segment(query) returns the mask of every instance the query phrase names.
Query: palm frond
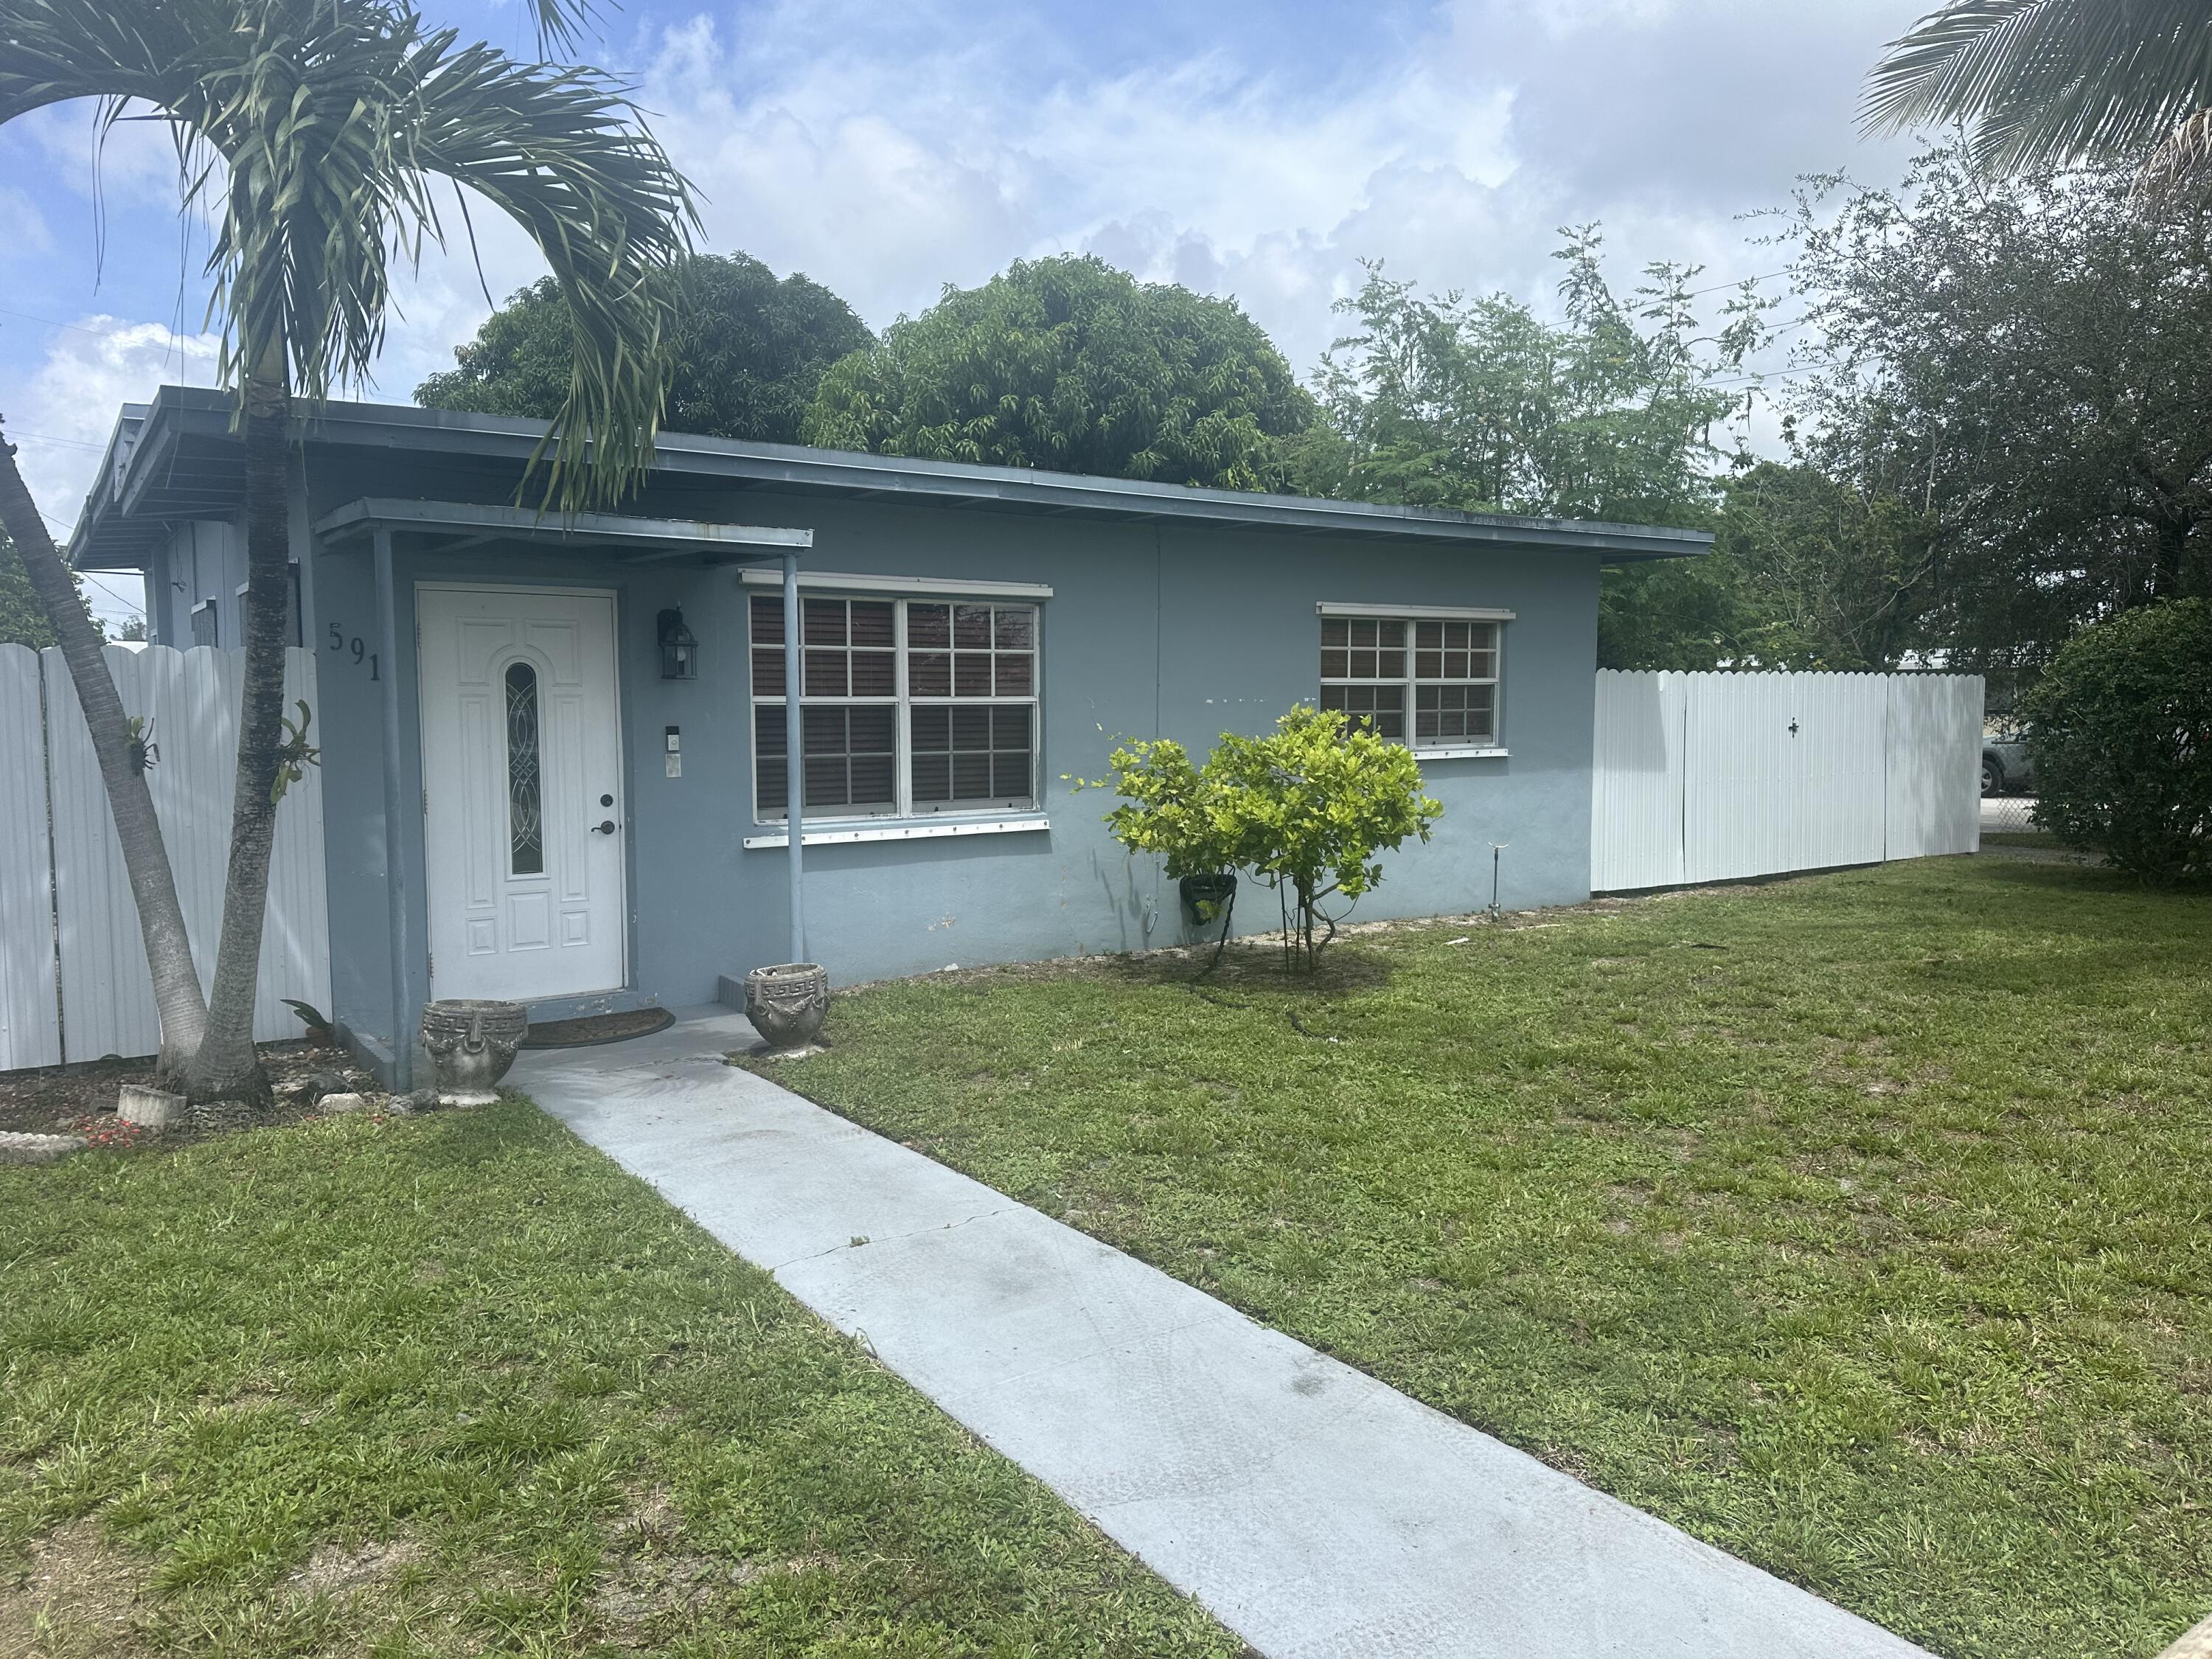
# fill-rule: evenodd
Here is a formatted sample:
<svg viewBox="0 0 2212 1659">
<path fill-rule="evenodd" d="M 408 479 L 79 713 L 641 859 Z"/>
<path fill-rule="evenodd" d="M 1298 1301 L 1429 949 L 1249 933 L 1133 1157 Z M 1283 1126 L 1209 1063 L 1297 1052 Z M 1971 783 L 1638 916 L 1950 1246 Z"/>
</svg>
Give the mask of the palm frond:
<svg viewBox="0 0 2212 1659">
<path fill-rule="evenodd" d="M 2009 169 L 2030 169 L 2139 156 L 2212 100 L 2212 7 L 2190 0 L 1953 0 L 1894 41 L 1870 76 L 1861 104 L 1861 125 L 1875 132 L 1956 123 L 1969 127 L 1971 150 L 1979 163 Z"/>
<path fill-rule="evenodd" d="M 2136 189 L 2138 198 L 2151 208 L 2165 208 L 2185 203 L 2200 207 L 2212 191 L 2212 108 L 2200 109 L 2182 121 L 2143 164 L 2136 175 Z"/>
<path fill-rule="evenodd" d="M 590 23 L 596 10 L 591 0 L 531 0 L 541 52 L 548 56 L 569 54 L 583 31 Z"/>
<path fill-rule="evenodd" d="M 650 465 L 665 392 L 666 343 L 680 315 L 679 267 L 696 218 L 687 185 L 612 84 L 592 72 L 518 65 L 482 46 L 455 50 L 449 35 L 426 50 L 420 122 L 409 138 L 409 158 L 420 176 L 448 179 L 495 204 L 522 225 L 538 244 L 570 307 L 575 347 L 574 377 L 567 405 L 550 434 L 549 498 L 568 509 L 605 496 L 608 481 L 629 482 Z M 419 202 L 424 223 L 437 224 L 427 196 Z"/>
<path fill-rule="evenodd" d="M 100 99 L 106 121 L 143 106 L 170 126 L 185 163 L 185 207 L 222 191 L 208 266 L 223 331 L 225 380 L 285 364 L 293 387 L 312 398 L 368 376 L 383 341 L 394 256 L 410 264 L 446 235 L 431 192 L 446 180 L 479 194 L 516 219 L 542 250 L 575 319 L 576 370 L 569 399 L 544 447 L 546 502 L 568 512 L 619 496 L 650 463 L 663 402 L 664 340 L 676 318 L 672 272 L 695 222 L 689 190 L 617 83 L 594 70 L 518 62 L 485 46 L 461 46 L 454 30 L 427 31 L 412 7 L 387 0 L 0 0 L 0 120 L 70 99 Z M 577 18 L 589 0 L 540 0 Z"/>
</svg>

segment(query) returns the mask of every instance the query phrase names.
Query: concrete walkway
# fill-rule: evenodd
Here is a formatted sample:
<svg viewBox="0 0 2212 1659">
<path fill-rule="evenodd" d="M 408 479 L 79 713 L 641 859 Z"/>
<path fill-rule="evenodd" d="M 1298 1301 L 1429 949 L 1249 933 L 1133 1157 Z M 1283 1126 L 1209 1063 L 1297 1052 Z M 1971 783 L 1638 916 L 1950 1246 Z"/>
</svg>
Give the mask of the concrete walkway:
<svg viewBox="0 0 2212 1659">
<path fill-rule="evenodd" d="M 1591 1489 L 1067 1227 L 720 1060 L 753 1039 L 749 1025 L 727 1011 L 701 1011 L 656 1036 L 599 1048 L 525 1052 L 511 1081 L 888 1364 L 970 1430 L 1030 1472 L 1270 1659 L 1903 1659 L 1923 1650 Z"/>
</svg>

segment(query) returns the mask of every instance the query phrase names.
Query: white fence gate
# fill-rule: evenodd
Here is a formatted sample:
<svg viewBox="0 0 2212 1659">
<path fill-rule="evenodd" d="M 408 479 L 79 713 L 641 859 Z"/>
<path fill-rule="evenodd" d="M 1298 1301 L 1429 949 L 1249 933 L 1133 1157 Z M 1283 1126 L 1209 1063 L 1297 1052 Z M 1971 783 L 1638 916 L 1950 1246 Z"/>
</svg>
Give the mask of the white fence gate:
<svg viewBox="0 0 2212 1659">
<path fill-rule="evenodd" d="M 0 644 L 0 1070 L 155 1052 L 161 1037 L 137 913 L 91 743 L 61 653 Z M 127 713 L 148 716 L 159 760 L 148 772 L 202 982 L 212 979 L 227 866 L 243 652 L 110 646 L 105 653 Z M 312 767 L 279 806 L 253 1027 L 259 1040 L 298 1036 L 303 1029 L 281 999 L 293 996 L 328 1011 L 330 994 L 320 779 Z M 288 650 L 285 699 L 316 704 L 313 653 Z"/>
<path fill-rule="evenodd" d="M 1601 672 L 1597 677 L 1594 765 L 1591 888 L 1601 892 L 1681 884 L 1977 850 L 1984 684 L 1978 677 L 1853 674 Z"/>
</svg>

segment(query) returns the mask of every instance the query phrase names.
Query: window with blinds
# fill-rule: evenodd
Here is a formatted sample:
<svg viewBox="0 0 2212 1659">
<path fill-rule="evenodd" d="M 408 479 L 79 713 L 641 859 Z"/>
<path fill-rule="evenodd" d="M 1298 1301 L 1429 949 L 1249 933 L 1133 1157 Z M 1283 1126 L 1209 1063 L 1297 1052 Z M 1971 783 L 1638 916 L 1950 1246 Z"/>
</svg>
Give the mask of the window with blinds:
<svg viewBox="0 0 2212 1659">
<path fill-rule="evenodd" d="M 803 812 L 807 817 L 839 817 L 1035 809 L 1037 797 L 1037 609 L 1030 604 L 801 596 Z M 751 600 L 750 632 L 755 728 L 756 818 L 785 820 L 788 813 L 783 606 L 781 596 L 760 594 Z"/>
<path fill-rule="evenodd" d="M 1325 616 L 1322 618 L 1320 707 L 1343 711 L 1381 736 L 1415 748 L 1485 748 L 1497 746 L 1501 623 L 1493 620 L 1411 617 Z"/>
</svg>

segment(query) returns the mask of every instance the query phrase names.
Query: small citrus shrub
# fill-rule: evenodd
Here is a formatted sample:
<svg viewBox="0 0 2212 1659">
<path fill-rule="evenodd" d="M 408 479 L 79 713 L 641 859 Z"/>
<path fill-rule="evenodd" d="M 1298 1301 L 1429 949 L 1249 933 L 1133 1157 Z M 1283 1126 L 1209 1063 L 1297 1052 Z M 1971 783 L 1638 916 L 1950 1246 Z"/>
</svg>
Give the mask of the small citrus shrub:
<svg viewBox="0 0 2212 1659">
<path fill-rule="evenodd" d="M 1109 757 L 1112 778 L 1096 781 L 1126 798 L 1105 818 L 1117 840 L 1131 849 L 1163 855 L 1168 878 L 1247 871 L 1284 897 L 1286 913 L 1285 950 L 1296 963 L 1310 967 L 1334 926 L 1318 907 L 1333 895 L 1355 899 L 1381 881 L 1377 852 L 1397 849 L 1408 836 L 1425 842 L 1443 808 L 1425 793 L 1420 771 L 1410 750 L 1376 736 L 1364 723 L 1351 726 L 1343 713 L 1298 704 L 1279 720 L 1273 731 L 1259 738 L 1225 732 L 1203 765 L 1194 767 L 1183 746 L 1170 739 L 1125 741 Z"/>
<path fill-rule="evenodd" d="M 2212 601 L 2193 597 L 2125 611 L 2087 629 L 2064 647 L 2024 703 L 2038 781 L 2037 822 L 2065 841 L 2103 853 L 2113 865 L 2158 883 L 2212 881 Z"/>
</svg>

